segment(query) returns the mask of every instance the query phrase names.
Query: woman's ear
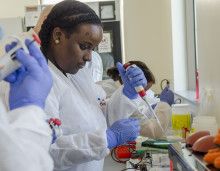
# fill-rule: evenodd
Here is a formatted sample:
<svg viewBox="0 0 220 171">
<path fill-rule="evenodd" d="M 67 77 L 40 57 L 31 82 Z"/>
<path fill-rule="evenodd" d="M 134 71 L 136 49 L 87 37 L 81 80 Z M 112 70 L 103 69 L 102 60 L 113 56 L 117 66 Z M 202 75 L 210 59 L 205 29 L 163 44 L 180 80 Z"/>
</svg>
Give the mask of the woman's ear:
<svg viewBox="0 0 220 171">
<path fill-rule="evenodd" d="M 52 41 L 56 44 L 60 44 L 62 39 L 62 36 L 64 36 L 64 34 L 60 28 L 59 27 L 55 27 L 52 34 Z"/>
</svg>

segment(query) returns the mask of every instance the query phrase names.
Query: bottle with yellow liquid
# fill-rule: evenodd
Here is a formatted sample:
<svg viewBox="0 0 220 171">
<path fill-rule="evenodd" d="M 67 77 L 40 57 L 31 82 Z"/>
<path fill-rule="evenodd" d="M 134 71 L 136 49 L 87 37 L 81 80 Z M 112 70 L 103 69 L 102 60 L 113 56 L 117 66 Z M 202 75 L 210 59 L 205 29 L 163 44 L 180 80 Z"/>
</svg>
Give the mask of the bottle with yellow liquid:
<svg viewBox="0 0 220 171">
<path fill-rule="evenodd" d="M 189 104 L 174 104 L 172 107 L 172 130 L 173 130 L 175 135 L 178 136 L 183 137 L 183 130 L 190 130 L 191 126 L 191 117 Z"/>
</svg>

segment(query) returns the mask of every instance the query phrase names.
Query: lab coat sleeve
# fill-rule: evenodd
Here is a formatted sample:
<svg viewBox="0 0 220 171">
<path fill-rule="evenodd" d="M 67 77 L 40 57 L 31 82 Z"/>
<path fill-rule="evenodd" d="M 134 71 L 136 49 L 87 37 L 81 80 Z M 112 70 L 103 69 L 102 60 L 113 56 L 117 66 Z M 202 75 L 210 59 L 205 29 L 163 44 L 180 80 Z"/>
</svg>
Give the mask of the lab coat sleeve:
<svg viewBox="0 0 220 171">
<path fill-rule="evenodd" d="M 116 90 L 107 102 L 106 108 L 104 110 L 105 115 L 107 120 L 108 126 L 112 125 L 114 122 L 120 119 L 122 119 L 129 118 L 137 109 L 142 100 L 138 95 L 138 98 L 131 100 L 124 95 L 122 91 L 123 87 L 122 85 L 121 87 Z"/>
<path fill-rule="evenodd" d="M 0 170 L 9 171 L 15 171 L 13 170 L 20 171 L 28 170 L 35 171 L 49 171 L 53 169 L 53 163 L 50 156 L 48 152 L 51 140 L 51 131 L 48 125 L 45 121 L 45 114 L 43 110 L 35 106 L 28 106 L 26 107 L 18 108 L 6 114 L 8 119 L 7 123 L 0 122 L 0 136 L 1 134 L 0 145 L 1 156 L 0 165 Z"/>
<path fill-rule="evenodd" d="M 81 133 L 69 135 L 64 135 L 57 139 L 55 143 L 51 145 L 50 152 L 54 160 L 55 165 L 55 169 L 62 170 L 64 170 L 70 168 L 75 164 L 79 164 L 87 162 L 94 160 L 100 160 L 107 156 L 109 152 L 109 149 L 107 148 L 107 144 L 106 135 L 105 130 L 96 130 L 90 133 Z"/>
</svg>

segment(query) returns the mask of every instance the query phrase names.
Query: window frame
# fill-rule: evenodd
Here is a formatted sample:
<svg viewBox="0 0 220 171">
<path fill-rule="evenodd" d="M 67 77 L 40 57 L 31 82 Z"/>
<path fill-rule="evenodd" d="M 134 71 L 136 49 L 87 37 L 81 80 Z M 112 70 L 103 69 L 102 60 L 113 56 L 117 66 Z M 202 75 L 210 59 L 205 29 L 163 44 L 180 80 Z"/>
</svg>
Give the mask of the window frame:
<svg viewBox="0 0 220 171">
<path fill-rule="evenodd" d="M 196 52 L 197 52 L 196 47 L 196 31 L 195 27 L 196 27 L 194 0 L 171 0 L 172 27 L 173 59 L 173 66 L 174 88 L 174 92 L 183 91 L 196 91 L 196 72 L 198 67 L 197 63 Z"/>
<path fill-rule="evenodd" d="M 185 5 L 186 13 L 185 11 L 186 17 L 186 47 L 187 53 L 186 51 L 187 57 L 186 55 L 187 67 L 187 75 L 188 87 L 187 89 L 191 91 L 195 91 L 196 87 L 196 72 L 198 67 L 197 58 L 196 32 L 196 28 L 195 7 L 195 0 L 185 0 L 186 6 Z"/>
</svg>

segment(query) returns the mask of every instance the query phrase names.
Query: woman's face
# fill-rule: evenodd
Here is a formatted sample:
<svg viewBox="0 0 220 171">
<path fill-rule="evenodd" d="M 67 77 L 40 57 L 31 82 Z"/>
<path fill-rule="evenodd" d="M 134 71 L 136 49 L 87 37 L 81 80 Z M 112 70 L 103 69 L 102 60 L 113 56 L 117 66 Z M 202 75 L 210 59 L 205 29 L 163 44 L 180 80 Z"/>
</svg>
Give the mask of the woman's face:
<svg viewBox="0 0 220 171">
<path fill-rule="evenodd" d="M 54 44 L 54 57 L 57 64 L 65 73 L 69 73 L 74 74 L 78 72 L 78 70 L 84 67 L 87 61 L 91 61 L 92 55 L 91 57 L 92 52 L 92 48 L 93 49 L 101 42 L 103 33 L 103 30 L 101 26 L 93 24 L 83 24 L 78 26 L 76 30 L 68 38 L 64 33 L 60 33 L 59 42 L 60 43 Z"/>
</svg>

